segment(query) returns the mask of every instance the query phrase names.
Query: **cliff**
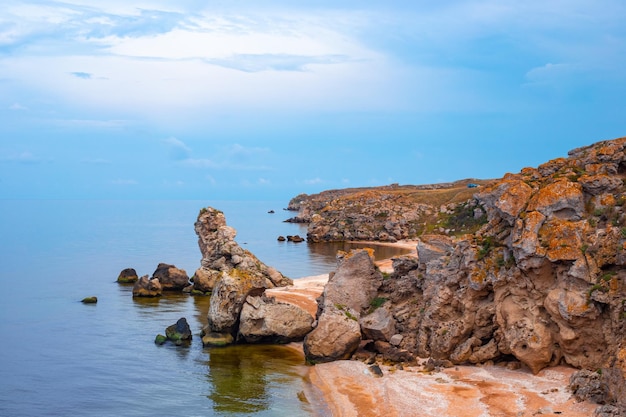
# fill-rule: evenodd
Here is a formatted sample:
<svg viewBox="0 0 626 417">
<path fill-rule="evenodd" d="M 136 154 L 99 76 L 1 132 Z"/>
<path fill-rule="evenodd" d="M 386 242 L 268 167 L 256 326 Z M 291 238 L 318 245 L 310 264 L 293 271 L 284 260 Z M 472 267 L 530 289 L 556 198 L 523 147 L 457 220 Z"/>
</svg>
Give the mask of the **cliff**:
<svg viewBox="0 0 626 417">
<path fill-rule="evenodd" d="M 535 373 L 547 366 L 566 364 L 591 370 L 616 369 L 626 375 L 626 169 L 626 137 L 571 150 L 568 155 L 496 180 L 479 182 L 481 187 L 468 188 L 466 183 L 448 184 L 430 189 L 395 186 L 327 192 L 312 196 L 298 196 L 300 218 L 310 221 L 308 237 L 310 241 L 351 240 L 387 240 L 417 238 L 417 258 L 403 257 L 393 260 L 393 273 L 383 279 L 374 299 L 390 313 L 395 325 L 394 347 L 408 354 L 459 363 L 477 363 L 519 360 Z M 381 336 L 375 348 L 381 355 L 389 351 L 388 336 Z M 361 328 L 367 318 L 360 317 Z"/>
</svg>

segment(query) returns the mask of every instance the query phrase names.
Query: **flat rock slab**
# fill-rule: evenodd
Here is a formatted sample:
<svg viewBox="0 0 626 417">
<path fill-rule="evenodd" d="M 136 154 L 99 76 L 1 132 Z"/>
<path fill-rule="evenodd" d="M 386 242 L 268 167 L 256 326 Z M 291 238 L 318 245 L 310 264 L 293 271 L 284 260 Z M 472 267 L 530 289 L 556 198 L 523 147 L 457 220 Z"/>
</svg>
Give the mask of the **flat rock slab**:
<svg viewBox="0 0 626 417">
<path fill-rule="evenodd" d="M 382 365 L 383 376 L 379 377 L 373 374 L 365 363 L 354 361 L 339 361 L 315 365 L 311 370 L 311 381 L 323 394 L 326 404 L 334 415 L 346 417 L 392 416 L 449 417 L 560 415 L 571 417 L 590 417 L 598 406 L 587 402 L 577 403 L 566 389 L 570 375 L 576 370 L 566 367 L 547 368 L 534 375 L 528 371 L 514 370 L 493 366 L 482 367 L 460 366 L 435 373 L 423 373 L 414 368 L 396 371 Z"/>
</svg>

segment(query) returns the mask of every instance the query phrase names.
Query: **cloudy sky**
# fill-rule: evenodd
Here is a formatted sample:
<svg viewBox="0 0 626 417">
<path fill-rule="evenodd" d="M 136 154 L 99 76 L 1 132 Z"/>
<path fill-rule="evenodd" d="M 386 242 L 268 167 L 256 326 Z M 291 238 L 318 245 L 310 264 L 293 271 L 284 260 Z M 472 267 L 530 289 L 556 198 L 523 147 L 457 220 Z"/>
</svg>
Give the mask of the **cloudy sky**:
<svg viewBox="0 0 626 417">
<path fill-rule="evenodd" d="M 549 0 L 334 1 L 68 0 L 4 0 L 0 13 L 0 198 L 94 198 L 287 199 L 301 192 L 314 193 L 325 189 L 390 184 L 420 184 L 468 178 L 494 178 L 562 156 L 575 147 L 626 135 L 626 3 L 622 0 Z"/>
</svg>

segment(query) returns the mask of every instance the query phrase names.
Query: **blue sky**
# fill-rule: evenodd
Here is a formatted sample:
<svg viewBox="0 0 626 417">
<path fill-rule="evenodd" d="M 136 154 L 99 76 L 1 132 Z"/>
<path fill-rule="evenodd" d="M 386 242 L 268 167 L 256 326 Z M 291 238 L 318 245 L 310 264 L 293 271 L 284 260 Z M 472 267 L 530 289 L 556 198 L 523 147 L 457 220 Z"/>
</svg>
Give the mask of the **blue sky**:
<svg viewBox="0 0 626 417">
<path fill-rule="evenodd" d="M 327 189 L 390 184 L 421 184 L 468 178 L 494 178 L 565 155 L 569 149 L 626 134 L 626 4 L 621 0 L 433 1 L 285 1 L 107 0 L 25 1 L 3 0 L 0 16 L 0 198 L 94 198 L 287 199 L 301 192 L 312 193 Z"/>
</svg>

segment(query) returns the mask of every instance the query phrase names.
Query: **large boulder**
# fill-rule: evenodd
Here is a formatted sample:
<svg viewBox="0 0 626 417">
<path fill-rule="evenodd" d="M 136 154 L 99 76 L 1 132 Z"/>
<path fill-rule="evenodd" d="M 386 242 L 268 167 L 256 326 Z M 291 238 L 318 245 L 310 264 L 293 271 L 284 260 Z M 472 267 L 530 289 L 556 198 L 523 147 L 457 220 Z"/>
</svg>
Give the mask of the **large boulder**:
<svg viewBox="0 0 626 417">
<path fill-rule="evenodd" d="M 239 336 L 249 343 L 263 342 L 284 343 L 295 341 L 301 341 L 312 329 L 313 317 L 307 312 L 296 305 L 278 301 L 273 297 L 269 298 L 264 295 L 259 297 L 248 296 L 240 314 Z"/>
<path fill-rule="evenodd" d="M 321 308 L 323 309 L 330 305 L 341 305 L 350 308 L 360 315 L 366 312 L 370 308 L 370 304 L 377 294 L 378 288 L 382 285 L 383 276 L 376 266 L 373 259 L 372 251 L 367 249 L 358 249 L 348 253 L 340 252 L 338 256 L 338 267 L 334 274 L 331 274 L 328 282 L 325 286 L 322 296 Z"/>
<path fill-rule="evenodd" d="M 303 346 L 306 360 L 311 363 L 321 363 L 339 360 L 349 359 L 359 346 L 361 339 L 360 327 L 354 312 L 346 307 L 339 308 L 335 306 L 328 306 L 318 320 L 317 327 L 305 337 Z"/>
<path fill-rule="evenodd" d="M 189 285 L 189 278 L 185 270 L 180 269 L 173 265 L 162 263 L 160 263 L 157 267 L 152 276 L 152 279 L 158 279 L 164 291 L 170 291 L 181 290 Z"/>
<path fill-rule="evenodd" d="M 162 295 L 163 290 L 161 285 L 158 279 L 149 279 L 148 275 L 144 275 L 134 284 L 132 292 L 133 292 L 133 297 L 157 297 Z"/>
<path fill-rule="evenodd" d="M 357 349 L 361 339 L 361 332 L 359 322 L 360 317 L 368 311 L 382 283 L 382 274 L 376 267 L 373 260 L 371 251 L 362 249 L 338 255 L 339 264 L 336 272 L 332 274 L 319 300 L 317 327 L 304 338 L 304 351 L 307 360 L 311 362 L 325 362 L 349 358 Z"/>
</svg>

